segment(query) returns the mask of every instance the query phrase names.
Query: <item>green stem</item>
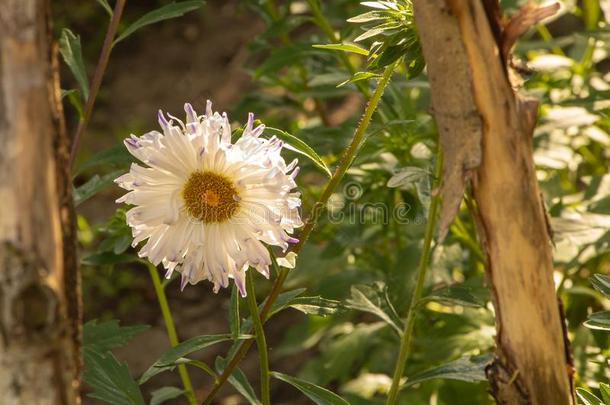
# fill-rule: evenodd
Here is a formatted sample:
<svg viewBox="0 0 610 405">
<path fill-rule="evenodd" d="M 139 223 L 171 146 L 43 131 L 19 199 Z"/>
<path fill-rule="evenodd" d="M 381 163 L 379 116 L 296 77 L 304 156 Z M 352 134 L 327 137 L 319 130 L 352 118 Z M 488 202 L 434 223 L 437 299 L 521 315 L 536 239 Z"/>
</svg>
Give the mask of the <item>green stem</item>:
<svg viewBox="0 0 610 405">
<path fill-rule="evenodd" d="M 362 118 L 346 151 L 318 201 L 314 204 L 309 217 L 300 235 L 300 240 L 291 251 L 298 254 L 307 241 L 330 197 L 340 182 L 353 161 L 362 143 L 373 114 L 390 79 L 394 69 L 400 60 L 386 68 L 371 99 L 367 105 Z M 215 396 L 237 366 L 245 356 L 252 344 L 252 340 L 245 340 L 241 344 L 232 359 L 219 377 L 218 381 L 203 402 L 204 405 L 211 404 Z M 272 287 L 259 316 L 264 323 L 267 319 L 271 308 L 281 291 L 290 269 L 282 268 Z"/>
<path fill-rule="evenodd" d="M 269 371 L 268 352 L 264 330 L 260 315 L 258 311 L 258 305 L 256 301 L 256 297 L 254 288 L 253 271 L 246 271 L 246 281 L 247 299 L 250 315 L 252 319 L 259 355 L 261 387 L 261 396 L 263 405 L 270 405 L 270 390 L 269 386 L 270 380 Z"/>
<path fill-rule="evenodd" d="M 407 318 L 401 339 L 398 359 L 396 363 L 391 387 L 387 397 L 386 405 L 394 404 L 397 397 L 401 379 L 406 365 L 406 361 L 409 353 L 414 326 L 417 305 L 421 298 L 428 265 L 437 215 L 440 203 L 440 195 L 436 194 L 433 198 L 431 204 L 426 228 L 422 253 L 420 259 L 415 289 L 412 295 L 407 314 Z M 439 151 L 438 159 L 436 163 L 435 176 L 436 180 L 441 177 L 442 157 Z"/>
<path fill-rule="evenodd" d="M 148 268 L 154 287 L 155 291 L 160 307 L 166 328 L 171 347 L 176 347 L 179 343 L 176 329 L 167 299 L 167 297 L 156 267 L 150 263 L 144 262 Z M 186 396 L 190 405 L 196 405 L 197 403 L 193 387 L 187 370 L 186 365 L 182 364 L 177 366 L 180 377 L 184 388 L 186 392 Z"/>
</svg>

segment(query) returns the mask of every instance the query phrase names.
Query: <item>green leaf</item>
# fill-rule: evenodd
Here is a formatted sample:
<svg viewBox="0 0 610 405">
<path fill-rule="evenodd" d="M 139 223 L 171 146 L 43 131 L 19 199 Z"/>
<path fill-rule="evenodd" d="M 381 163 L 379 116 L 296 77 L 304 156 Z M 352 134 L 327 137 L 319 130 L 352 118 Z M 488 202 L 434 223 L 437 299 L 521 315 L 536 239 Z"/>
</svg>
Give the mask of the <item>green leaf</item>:
<svg viewBox="0 0 610 405">
<path fill-rule="evenodd" d="M 277 372 L 271 372 L 271 375 L 275 378 L 287 383 L 298 389 L 316 404 L 319 405 L 350 405 L 347 401 L 331 391 L 301 379 Z"/>
<path fill-rule="evenodd" d="M 109 166 L 115 168 L 127 169 L 131 163 L 135 161 L 132 156 L 123 145 L 118 145 L 95 154 L 82 163 L 74 172 L 74 176 L 76 176 L 91 168 L 103 166 Z"/>
<path fill-rule="evenodd" d="M 83 100 L 86 101 L 89 96 L 89 84 L 84 62 L 83 60 L 80 37 L 68 29 L 64 28 L 62 31 L 59 41 L 59 49 L 64 61 L 71 71 L 79 85 L 83 96 Z"/>
<path fill-rule="evenodd" d="M 159 405 L 169 400 L 174 399 L 185 393 L 185 390 L 175 387 L 164 387 L 159 389 L 152 391 L 150 405 Z"/>
<path fill-rule="evenodd" d="M 74 203 L 76 207 L 96 195 L 99 192 L 113 184 L 115 179 L 121 175 L 124 171 L 115 171 L 102 176 L 95 175 L 82 185 L 74 189 Z"/>
<path fill-rule="evenodd" d="M 371 285 L 356 285 L 351 287 L 351 298 L 347 299 L 345 306 L 357 310 L 370 313 L 380 318 L 393 328 L 399 335 L 402 335 L 403 326 L 402 321 L 391 303 L 387 294 L 387 286 L 381 282 L 377 282 Z"/>
<path fill-rule="evenodd" d="M 600 399 L 590 392 L 583 388 L 576 388 L 576 392 L 578 397 L 582 403 L 584 405 L 604 405 L 604 403 Z"/>
<path fill-rule="evenodd" d="M 84 352 L 85 369 L 83 373 L 83 381 L 92 388 L 92 392 L 88 396 L 105 402 L 114 405 L 144 405 L 144 400 L 138 385 L 132 377 L 126 364 L 119 362 L 110 352 L 102 353 L 85 347 Z"/>
<path fill-rule="evenodd" d="M 591 314 L 588 319 L 584 324 L 587 328 L 598 330 L 603 330 L 610 331 L 610 311 L 602 311 Z"/>
<path fill-rule="evenodd" d="M 108 3 L 107 0 L 96 0 L 105 10 L 109 15 L 112 19 L 113 14 L 113 10 L 112 9 Z"/>
<path fill-rule="evenodd" d="M 473 382 L 486 381 L 485 368 L 492 359 L 492 354 L 486 354 L 478 356 L 466 356 L 459 359 L 427 370 L 416 374 L 407 380 L 403 387 L 411 386 L 432 379 L 444 379 L 457 380 L 469 382 Z"/>
<path fill-rule="evenodd" d="M 268 127 L 264 130 L 270 133 L 285 141 L 286 142 L 285 147 L 308 158 L 329 177 L 331 177 L 332 173 L 317 153 L 308 145 L 297 137 L 277 128 Z"/>
<path fill-rule="evenodd" d="M 234 284 L 232 288 L 230 304 L 229 313 L 229 323 L 231 334 L 233 340 L 237 339 L 240 331 L 240 323 L 239 296 L 239 292 L 237 286 Z"/>
<path fill-rule="evenodd" d="M 129 26 L 115 39 L 113 45 L 115 45 L 135 32 L 142 27 L 162 21 L 174 18 L 180 17 L 187 13 L 195 10 L 203 6 L 204 1 L 200 0 L 188 0 L 190 1 L 174 2 L 147 13 Z"/>
<path fill-rule="evenodd" d="M 92 254 L 81 259 L 81 264 L 86 265 L 92 266 L 111 265 L 134 262 L 139 259 L 134 255 L 128 254 L 116 254 L 112 252 L 101 252 Z"/>
<path fill-rule="evenodd" d="M 401 169 L 397 172 L 389 179 L 387 183 L 387 187 L 394 188 L 411 186 L 428 177 L 430 174 L 428 170 L 418 167 L 413 166 L 409 166 Z"/>
<path fill-rule="evenodd" d="M 233 339 L 230 334 L 221 334 L 217 335 L 211 335 L 197 336 L 187 340 L 175 346 L 163 354 L 142 376 L 139 381 L 141 385 L 152 377 L 175 366 L 176 361 L 193 352 L 198 351 L 215 344 Z M 237 339 L 248 339 L 252 336 L 246 335 L 240 335 Z"/>
<path fill-rule="evenodd" d="M 100 352 L 109 351 L 116 348 L 124 346 L 137 335 L 149 329 L 149 325 L 143 325 L 127 326 L 125 327 L 119 326 L 119 320 L 112 320 L 100 323 L 96 320 L 91 320 L 83 325 L 83 346 Z"/>
<path fill-rule="evenodd" d="M 599 386 L 600 391 L 602 395 L 603 400 L 606 405 L 610 405 L 610 387 L 608 384 L 604 383 L 600 383 Z"/>
<path fill-rule="evenodd" d="M 481 297 L 484 289 L 475 289 L 471 287 L 462 285 L 455 285 L 433 291 L 432 290 L 431 294 L 423 298 L 420 302 L 420 304 L 430 301 L 435 301 L 468 307 L 485 307 L 486 303 L 486 299 Z"/>
<path fill-rule="evenodd" d="M 354 23 L 364 23 L 372 21 L 387 19 L 388 15 L 387 13 L 378 11 L 369 11 L 354 17 L 347 19 L 347 22 Z"/>
<path fill-rule="evenodd" d="M 315 48 L 321 49 L 336 50 L 346 52 L 359 54 L 361 55 L 368 56 L 370 52 L 366 49 L 361 47 L 354 44 L 339 43 L 337 44 L 317 44 L 312 46 Z"/>
<path fill-rule="evenodd" d="M 374 77 L 376 78 L 381 77 L 381 75 L 371 72 L 356 72 L 351 78 L 345 81 L 338 84 L 337 87 L 340 87 L 350 83 L 359 82 L 357 81 L 366 80 Z"/>
<path fill-rule="evenodd" d="M 231 385 L 252 405 L 261 405 L 261 402 L 259 401 L 253 388 L 249 382 L 246 376 L 239 368 L 235 368 L 228 380 Z M 223 372 L 226 366 L 226 360 L 219 356 L 215 359 L 215 367 L 218 372 L 221 373 Z"/>
<path fill-rule="evenodd" d="M 599 273 L 592 275 L 591 280 L 590 280 L 594 288 L 600 292 L 609 299 L 610 297 L 610 276 Z"/>
<path fill-rule="evenodd" d="M 292 290 L 281 293 L 272 305 L 267 319 L 289 306 L 291 301 L 306 290 L 305 288 L 300 288 L 298 289 Z M 264 305 L 264 303 L 259 306 L 259 312 Z"/>
<path fill-rule="evenodd" d="M 340 301 L 326 299 L 319 296 L 313 297 L 297 297 L 291 300 L 288 305 L 293 308 L 298 310 L 306 314 L 324 316 L 333 314 L 337 312 L 341 309 L 341 305 Z"/>
<path fill-rule="evenodd" d="M 66 90 L 62 89 L 61 92 L 61 98 L 68 97 L 69 102 L 74 108 L 77 112 L 78 115 L 81 120 L 84 118 L 84 114 L 82 102 L 79 91 L 75 89 Z"/>
</svg>

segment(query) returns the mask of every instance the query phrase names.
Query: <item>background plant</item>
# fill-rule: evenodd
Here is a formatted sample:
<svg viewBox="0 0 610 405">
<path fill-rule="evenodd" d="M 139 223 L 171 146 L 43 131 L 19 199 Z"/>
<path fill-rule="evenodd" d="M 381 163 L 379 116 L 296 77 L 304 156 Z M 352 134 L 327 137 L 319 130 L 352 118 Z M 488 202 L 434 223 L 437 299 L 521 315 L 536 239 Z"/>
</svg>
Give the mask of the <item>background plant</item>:
<svg viewBox="0 0 610 405">
<path fill-rule="evenodd" d="M 328 177 L 320 167 L 336 168 L 359 122 L 365 100 L 371 99 L 383 69 L 398 63 L 365 135 L 366 139 L 345 178 L 330 197 L 329 215 L 322 215 L 310 242 L 300 252 L 296 269 L 290 271 L 266 331 L 274 337 L 269 355 L 272 369 L 287 372 L 273 375 L 271 394 L 279 402 L 295 395 L 281 385 L 286 382 L 327 404 L 339 399 L 309 383 L 330 389 L 352 404 L 382 403 L 391 383 L 391 376 L 423 246 L 426 223 L 430 220 L 434 168 L 438 155 L 435 126 L 428 112 L 429 93 L 411 14 L 407 3 L 338 1 L 320 3 L 315 1 L 240 1 L 238 11 L 265 23 L 264 29 L 250 41 L 244 63 L 252 84 L 229 110 L 231 117 L 243 117 L 252 110 L 278 135 L 300 147 L 303 170 L 299 180 L 307 213 L 322 194 Z M 566 4 L 562 16 L 536 28 L 518 43 L 516 53 L 529 67 L 524 73 L 523 89 L 542 99 L 540 122 L 534 140 L 538 174 L 555 233 L 556 280 L 568 322 L 578 383 L 593 396 L 579 392 L 582 401 L 607 400 L 603 383 L 608 381 L 608 332 L 598 328 L 608 316 L 590 314 L 608 308 L 598 276 L 593 290 L 589 280 L 594 273 L 608 274 L 608 154 L 610 123 L 608 116 L 608 22 L 599 1 Z M 494 343 L 493 315 L 483 277 L 483 259 L 468 206 L 464 204 L 443 245 L 432 244 L 429 268 L 415 317 L 412 345 L 405 372 L 408 379 L 398 398 L 398 403 L 428 403 L 432 397 L 439 403 L 489 403 L 483 370 Z M 85 380 L 95 397 L 111 403 L 144 403 L 154 382 L 179 364 L 197 378 L 200 398 L 206 395 L 232 353 L 202 363 L 195 351 L 232 341 L 243 342 L 252 320 L 235 293 L 211 298 L 206 305 L 227 308 L 227 324 L 214 327 L 214 335 L 202 328 L 159 359 L 147 358 L 152 367 L 137 381 L 111 351 L 145 328 L 120 327 L 114 322 L 90 322 L 85 327 Z M 129 323 L 143 323 L 129 316 L 151 290 L 144 267 L 135 257 L 121 208 L 106 221 L 90 222 L 84 214 L 79 217 L 79 234 L 83 248 L 86 318 L 124 318 Z M 103 197 L 115 176 L 131 162 L 117 141 L 100 152 L 94 143 L 78 155 L 74 169 L 76 204 Z M 90 32 L 90 43 L 81 42 L 72 31 L 58 31 L 62 53 L 75 79 L 66 79 L 66 97 L 74 107 L 74 129 L 89 97 L 87 72 L 92 72 L 104 32 Z M 147 14 L 151 23 L 198 9 L 195 24 L 210 11 L 199 2 L 180 2 L 175 5 L 160 2 L 149 9 L 126 9 L 116 39 L 127 33 L 145 36 L 151 27 L 138 31 L 128 28 Z M 61 10 L 59 29 L 89 18 L 104 26 L 111 8 L 102 0 L 74 10 Z M 245 400 L 257 404 L 256 373 L 236 370 L 229 382 Z M 404 216 L 380 221 L 370 209 L 380 202 L 391 208 L 406 207 Z M 157 387 L 151 403 L 184 395 L 184 387 Z M 124 128 L 113 128 L 117 139 L 147 127 L 135 119 Z M 193 296 L 178 297 L 176 281 L 165 286 L 174 304 Z M 113 100 L 101 85 L 100 111 Z M 258 282 L 259 301 L 268 293 L 272 283 Z M 132 40 L 132 36 L 115 45 L 115 53 Z M 357 220 L 331 221 L 340 213 Z M 502 3 L 508 11 L 518 8 L 518 2 Z M 105 335 L 114 337 L 113 343 L 98 343 Z M 205 287 L 196 290 L 198 295 L 210 294 Z M 160 28 L 183 20 L 162 22 Z"/>
</svg>

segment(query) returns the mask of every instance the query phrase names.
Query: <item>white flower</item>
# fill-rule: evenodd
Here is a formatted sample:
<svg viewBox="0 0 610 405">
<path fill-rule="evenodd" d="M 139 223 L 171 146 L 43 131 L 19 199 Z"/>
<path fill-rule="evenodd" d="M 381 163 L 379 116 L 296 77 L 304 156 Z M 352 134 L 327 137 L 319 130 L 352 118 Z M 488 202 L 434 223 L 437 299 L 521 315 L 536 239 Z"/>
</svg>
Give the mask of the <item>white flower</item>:
<svg viewBox="0 0 610 405">
<path fill-rule="evenodd" d="M 170 277 L 174 270 L 182 274 L 181 288 L 205 279 L 213 283 L 215 292 L 228 285 L 229 278 L 233 278 L 241 293 L 245 297 L 245 272 L 250 265 L 268 278 L 271 261 L 269 252 L 263 243 L 281 247 L 284 251 L 298 240 L 290 236 L 296 228 L 302 226 L 298 210 L 301 202 L 299 193 L 292 190 L 296 187 L 294 179 L 298 172 L 297 159 L 287 165 L 280 154 L 283 142 L 275 137 L 265 139 L 260 137 L 264 130 L 263 124 L 253 129 L 253 115 L 249 114 L 248 123 L 242 135 L 235 143 L 231 144 L 231 130 L 226 114 L 213 113 L 208 100 L 206 114 L 198 116 L 190 104 L 185 104 L 186 122 L 173 117 L 168 121 L 160 110 L 158 116 L 163 132 L 153 131 L 139 137 L 132 135 L 124 141 L 129 152 L 147 166 L 133 163 L 128 173 L 116 179 L 116 183 L 129 192 L 116 201 L 136 206 L 127 211 L 127 224 L 132 227 L 134 247 L 143 241 L 147 240 L 139 252 L 139 257 L 146 257 L 155 265 L 162 263 L 167 270 L 166 277 Z"/>
</svg>

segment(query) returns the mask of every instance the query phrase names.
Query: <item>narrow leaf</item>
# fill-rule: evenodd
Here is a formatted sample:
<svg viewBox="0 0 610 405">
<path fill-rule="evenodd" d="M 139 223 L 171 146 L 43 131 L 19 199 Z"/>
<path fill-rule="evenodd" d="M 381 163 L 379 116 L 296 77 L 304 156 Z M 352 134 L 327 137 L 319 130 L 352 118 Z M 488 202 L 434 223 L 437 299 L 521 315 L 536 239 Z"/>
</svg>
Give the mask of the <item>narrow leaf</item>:
<svg viewBox="0 0 610 405">
<path fill-rule="evenodd" d="M 122 171 L 117 171 L 101 176 L 95 175 L 84 184 L 74 189 L 74 202 L 75 206 L 77 206 L 96 195 L 99 192 L 108 187 L 112 185 L 115 179 L 123 173 Z"/>
<path fill-rule="evenodd" d="M 95 154 L 84 162 L 75 170 L 74 174 L 75 176 L 81 174 L 85 171 L 94 167 L 105 166 L 109 166 L 116 168 L 127 169 L 130 163 L 134 162 L 134 158 L 129 153 L 123 145 L 119 145 L 102 151 Z"/>
<path fill-rule="evenodd" d="M 485 307 L 486 301 L 487 301 L 486 297 L 482 297 L 484 288 L 480 291 L 470 287 L 461 285 L 455 285 L 431 292 L 431 294 L 423 298 L 419 303 L 424 303 L 430 301 L 438 301 L 440 302 L 469 307 Z"/>
<path fill-rule="evenodd" d="M 588 319 L 584 324 L 587 328 L 598 330 L 605 330 L 610 331 L 610 311 L 604 311 L 598 312 L 591 314 Z"/>
<path fill-rule="evenodd" d="M 346 307 L 373 314 L 387 323 L 400 335 L 402 334 L 402 322 L 391 303 L 387 294 L 387 287 L 382 282 L 378 282 L 371 285 L 357 285 L 351 287 L 351 296 L 346 302 Z"/>
<path fill-rule="evenodd" d="M 351 78 L 345 81 L 338 84 L 337 87 L 340 87 L 350 83 L 352 83 L 372 78 L 376 78 L 381 77 L 381 75 L 371 72 L 356 72 Z"/>
<path fill-rule="evenodd" d="M 318 154 L 308 145 L 300 139 L 284 131 L 274 128 L 268 127 L 264 130 L 271 133 L 286 142 L 285 147 L 308 158 L 329 177 L 332 176 L 330 169 L 326 165 Z"/>
<path fill-rule="evenodd" d="M 185 393 L 185 390 L 175 387 L 164 387 L 153 391 L 152 390 L 150 405 L 159 405 L 169 400 L 174 399 Z"/>
<path fill-rule="evenodd" d="M 141 384 L 147 381 L 152 377 L 175 366 L 176 361 L 185 356 L 196 351 L 198 351 L 215 344 L 233 339 L 230 334 L 220 334 L 218 335 L 211 335 L 197 336 L 187 340 L 175 346 L 163 354 L 142 376 L 139 381 Z M 249 339 L 250 335 L 240 335 L 237 339 Z"/>
<path fill-rule="evenodd" d="M 583 405 L 604 405 L 604 403 L 600 399 L 590 392 L 582 388 L 576 388 L 576 392 L 578 397 Z"/>
<path fill-rule="evenodd" d="M 493 357 L 489 354 L 477 356 L 466 356 L 459 359 L 427 370 L 419 373 L 409 378 L 403 387 L 411 386 L 432 379 L 444 379 L 457 380 L 469 382 L 473 382 L 486 381 L 485 368 Z"/>
<path fill-rule="evenodd" d="M 610 298 L 610 276 L 598 273 L 591 276 L 591 282 L 594 288 L 600 292 L 608 298 Z"/>
<path fill-rule="evenodd" d="M 83 96 L 83 100 L 86 101 L 89 96 L 89 84 L 82 53 L 80 37 L 68 29 L 63 29 L 59 41 L 59 49 L 64 61 L 71 71 L 79 85 Z"/>
<path fill-rule="evenodd" d="M 261 405 L 261 402 L 259 401 L 253 388 L 249 382 L 246 376 L 239 368 L 235 368 L 228 380 L 231 385 L 252 405 Z M 226 360 L 219 356 L 216 358 L 215 365 L 216 369 L 219 373 L 223 372 L 226 365 Z"/>
<path fill-rule="evenodd" d="M 341 309 L 341 305 L 340 301 L 326 299 L 319 296 L 313 297 L 297 297 L 290 301 L 289 306 L 306 314 L 324 316 L 333 314 L 337 312 Z"/>
<path fill-rule="evenodd" d="M 271 375 L 275 378 L 287 383 L 298 389 L 316 404 L 319 405 L 350 405 L 347 401 L 331 391 L 301 379 L 277 372 L 272 372 Z"/>
<path fill-rule="evenodd" d="M 190 1 L 175 2 L 161 7 L 146 14 L 127 27 L 115 40 L 113 46 L 135 32 L 142 27 L 162 21 L 182 16 L 187 13 L 195 10 L 201 7 L 205 2 L 201 0 L 188 0 Z"/>
<path fill-rule="evenodd" d="M 96 0 L 105 10 L 109 15 L 112 19 L 113 14 L 113 10 L 112 9 L 107 1 L 108 0 Z"/>
<path fill-rule="evenodd" d="M 429 171 L 425 169 L 418 167 L 413 166 L 409 166 L 401 169 L 397 172 L 389 179 L 387 183 L 387 187 L 393 188 L 410 186 L 418 183 L 421 179 L 429 176 Z"/>
<path fill-rule="evenodd" d="M 233 340 L 237 339 L 240 331 L 240 321 L 239 298 L 239 294 L 237 286 L 233 284 L 230 303 L 229 314 L 229 323 L 231 334 Z"/>
<path fill-rule="evenodd" d="M 370 52 L 366 49 L 354 44 L 338 43 L 336 44 L 317 44 L 312 46 L 315 48 L 321 49 L 336 50 L 346 52 L 359 54 L 361 55 L 368 56 Z"/>
</svg>

